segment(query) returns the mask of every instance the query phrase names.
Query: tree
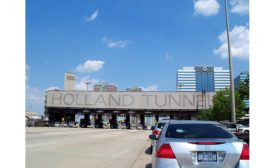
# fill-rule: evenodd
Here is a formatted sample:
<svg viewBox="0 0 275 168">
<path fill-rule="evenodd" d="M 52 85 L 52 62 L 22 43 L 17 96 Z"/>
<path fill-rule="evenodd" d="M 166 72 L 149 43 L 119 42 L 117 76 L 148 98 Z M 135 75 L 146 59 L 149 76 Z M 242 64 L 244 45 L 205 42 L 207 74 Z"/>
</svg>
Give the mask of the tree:
<svg viewBox="0 0 275 168">
<path fill-rule="evenodd" d="M 210 120 L 221 121 L 230 120 L 231 118 L 231 104 L 230 91 L 227 87 L 227 89 L 221 90 L 216 92 L 216 93 L 213 97 L 213 107 L 206 110 L 204 110 L 198 113 L 198 119 L 201 120 Z M 238 119 L 244 116 L 246 114 L 243 112 L 245 108 L 245 105 L 243 101 L 238 93 L 239 92 L 235 92 L 235 98 L 236 114 L 236 118 Z"/>
<path fill-rule="evenodd" d="M 212 108 L 208 108 L 210 109 L 203 110 L 199 112 L 197 117 L 199 121 L 200 120 L 208 120 L 209 121 L 214 120 L 212 110 Z"/>
<path fill-rule="evenodd" d="M 213 97 L 213 106 L 212 108 L 213 120 L 222 121 L 231 119 L 231 106 L 230 91 L 227 87 L 226 89 L 218 91 Z M 238 119 L 244 116 L 246 114 L 243 112 L 245 108 L 245 105 L 243 101 L 238 93 L 239 92 L 235 92 L 235 97 L 236 115 L 236 119 Z"/>
<path fill-rule="evenodd" d="M 239 88 L 238 91 L 242 100 L 249 100 L 249 74 L 246 79 L 244 81 L 240 82 Z"/>
</svg>

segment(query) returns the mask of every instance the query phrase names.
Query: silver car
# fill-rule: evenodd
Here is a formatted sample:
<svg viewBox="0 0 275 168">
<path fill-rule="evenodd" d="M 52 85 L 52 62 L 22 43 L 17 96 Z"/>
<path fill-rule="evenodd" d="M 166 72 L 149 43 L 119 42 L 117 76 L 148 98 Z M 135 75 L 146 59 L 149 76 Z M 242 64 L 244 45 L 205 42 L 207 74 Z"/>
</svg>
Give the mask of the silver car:
<svg viewBox="0 0 275 168">
<path fill-rule="evenodd" d="M 178 120 L 170 120 L 163 128 L 158 138 L 154 135 L 148 135 L 151 140 L 158 140 L 152 154 L 152 168 L 226 168 L 249 168 L 249 146 L 244 142 L 240 140 L 223 126 L 220 123 L 207 121 L 196 121 L 188 120 L 190 121 Z"/>
<path fill-rule="evenodd" d="M 161 131 L 165 124 L 166 123 L 171 119 L 163 119 L 159 121 L 156 125 L 152 131 L 152 133 L 154 136 L 155 134 L 157 138 L 158 137 Z M 151 140 L 151 152 L 152 152 L 154 145 L 155 147 L 156 141 L 156 140 Z"/>
</svg>

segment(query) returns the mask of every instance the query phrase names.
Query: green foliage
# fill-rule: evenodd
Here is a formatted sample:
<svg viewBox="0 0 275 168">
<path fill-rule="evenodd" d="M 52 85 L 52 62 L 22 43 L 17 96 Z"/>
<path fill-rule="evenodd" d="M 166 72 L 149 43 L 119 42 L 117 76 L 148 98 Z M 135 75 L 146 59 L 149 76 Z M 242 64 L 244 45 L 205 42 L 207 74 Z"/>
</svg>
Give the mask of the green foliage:
<svg viewBox="0 0 275 168">
<path fill-rule="evenodd" d="M 242 100 L 248 100 L 249 98 L 249 74 L 246 79 L 242 82 L 241 81 L 239 87 L 238 91 Z"/>
<path fill-rule="evenodd" d="M 230 91 L 227 87 L 227 89 L 221 90 L 216 92 L 216 93 L 213 97 L 213 107 L 207 110 L 202 110 L 204 111 L 199 112 L 197 118 L 200 120 L 209 120 L 220 121 L 231 120 L 231 104 Z M 236 91 L 235 93 L 235 97 L 236 115 L 236 119 L 238 119 L 244 116 L 245 114 L 243 111 L 245 107 L 245 105 L 243 101 L 240 97 L 240 96 Z"/>
<path fill-rule="evenodd" d="M 209 109 L 203 110 L 199 112 L 197 117 L 199 121 L 200 120 L 206 120 L 210 121 L 214 119 L 213 116 L 212 109 L 211 108 Z"/>
</svg>

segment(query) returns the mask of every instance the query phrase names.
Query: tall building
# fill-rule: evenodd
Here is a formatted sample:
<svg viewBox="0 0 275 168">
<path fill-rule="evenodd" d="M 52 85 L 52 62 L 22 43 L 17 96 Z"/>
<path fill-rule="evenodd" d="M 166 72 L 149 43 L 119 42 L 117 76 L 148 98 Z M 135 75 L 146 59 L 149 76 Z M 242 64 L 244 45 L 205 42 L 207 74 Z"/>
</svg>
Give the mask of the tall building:
<svg viewBox="0 0 275 168">
<path fill-rule="evenodd" d="M 240 73 L 241 74 L 237 76 L 234 80 L 234 85 L 236 90 L 238 90 L 241 82 L 243 82 L 249 77 L 249 73 L 248 71 L 244 71 Z M 249 99 L 245 99 L 244 101 L 247 109 L 248 107 L 249 109 Z"/>
<path fill-rule="evenodd" d="M 177 72 L 177 91 L 194 92 L 212 92 L 220 90 L 230 86 L 230 77 L 229 70 L 225 70 L 221 67 L 205 66 L 196 66 L 194 67 L 183 67 L 183 69 L 179 69 Z"/>
<path fill-rule="evenodd" d="M 222 89 L 229 88 L 230 88 L 230 72 L 229 70 L 225 70 L 221 67 L 214 67 L 214 77 L 215 91 L 218 91 Z"/>
<path fill-rule="evenodd" d="M 97 92 L 116 92 L 117 90 L 117 86 L 116 86 L 113 84 L 105 83 L 101 83 L 103 84 L 98 84 L 94 85 L 94 91 Z"/>
<path fill-rule="evenodd" d="M 243 82 L 248 78 L 249 74 L 249 72 L 248 71 L 244 71 L 240 73 L 241 74 L 237 76 L 234 80 L 234 85 L 237 90 L 241 82 Z"/>
<path fill-rule="evenodd" d="M 179 69 L 177 72 L 177 91 L 196 91 L 196 72 L 194 68 L 195 67 L 183 67 L 183 69 Z"/>
<path fill-rule="evenodd" d="M 129 92 L 142 92 L 142 88 L 138 87 L 132 87 L 130 88 L 126 88 L 126 91 Z"/>
<path fill-rule="evenodd" d="M 75 88 L 74 89 L 75 85 L 75 75 L 72 73 L 67 72 L 66 74 L 65 72 L 64 83 L 64 90 L 74 90 Z"/>
</svg>

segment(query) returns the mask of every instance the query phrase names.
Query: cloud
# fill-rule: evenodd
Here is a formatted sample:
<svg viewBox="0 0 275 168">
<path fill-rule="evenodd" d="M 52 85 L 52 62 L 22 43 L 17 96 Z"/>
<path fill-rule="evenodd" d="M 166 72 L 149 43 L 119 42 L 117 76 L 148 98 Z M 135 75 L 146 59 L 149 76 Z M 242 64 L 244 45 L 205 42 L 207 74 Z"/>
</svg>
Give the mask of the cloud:
<svg viewBox="0 0 275 168">
<path fill-rule="evenodd" d="M 26 64 L 25 68 L 26 68 L 25 81 L 27 82 L 29 78 L 28 76 L 29 76 L 30 67 Z"/>
<path fill-rule="evenodd" d="M 126 40 L 122 41 L 124 40 L 119 40 L 117 41 L 110 39 L 106 37 L 105 37 L 101 40 L 108 46 L 106 47 L 113 48 L 123 48 L 127 46 L 130 42 L 131 41 Z"/>
<path fill-rule="evenodd" d="M 104 62 L 105 61 L 95 60 L 88 60 L 83 64 L 81 64 L 77 66 L 76 71 L 79 72 L 92 72 L 97 71 L 103 68 Z"/>
<path fill-rule="evenodd" d="M 26 78 L 25 99 L 25 105 L 26 111 L 36 112 L 40 114 L 41 115 L 43 115 L 44 108 L 45 92 L 46 90 L 59 89 L 59 87 L 50 87 L 44 90 L 44 91 L 42 90 L 38 87 L 33 87 L 29 86 L 28 81 L 29 83 L 29 71 L 31 70 L 30 66 L 26 64 Z"/>
<path fill-rule="evenodd" d="M 237 13 L 243 15 L 248 14 L 249 12 L 249 0 L 232 0 L 230 3 L 232 7 L 231 10 L 232 13 Z"/>
<path fill-rule="evenodd" d="M 170 60 L 174 59 L 173 58 L 173 56 L 172 56 L 167 53 L 165 56 L 165 59 Z"/>
<path fill-rule="evenodd" d="M 44 92 L 43 92 L 37 87 L 29 87 L 27 84 L 26 86 L 26 106 L 27 110 L 31 110 L 30 107 L 35 106 L 44 106 Z"/>
<path fill-rule="evenodd" d="M 158 91 L 158 86 L 156 85 L 150 85 L 152 86 L 144 87 L 139 87 L 143 90 L 141 91 Z"/>
<path fill-rule="evenodd" d="M 193 0 L 194 4 L 195 14 L 201 14 L 205 16 L 217 15 L 216 14 L 218 13 L 220 6 L 218 2 L 216 1 L 218 0 Z"/>
<path fill-rule="evenodd" d="M 99 13 L 99 11 L 97 10 L 93 12 L 89 18 L 87 18 L 87 21 L 94 21 L 97 17 Z"/>
<path fill-rule="evenodd" d="M 35 107 L 43 107 L 44 103 L 44 93 L 37 87 L 31 87 L 28 85 L 29 77 L 29 71 L 31 70 L 30 66 L 26 64 L 25 68 L 26 68 L 25 80 L 26 84 L 25 91 L 25 107 L 27 111 L 32 111 L 38 109 Z"/>
<path fill-rule="evenodd" d="M 249 57 L 249 30 L 247 26 L 235 26 L 231 32 L 230 33 L 231 51 L 232 57 L 234 57 L 242 59 L 248 59 Z M 222 43 L 220 47 L 216 49 L 212 50 L 214 54 L 219 56 L 223 59 L 227 58 L 228 56 L 227 36 L 226 31 L 225 30 L 223 33 L 219 35 L 219 41 Z"/>
<path fill-rule="evenodd" d="M 89 77 L 91 76 L 85 76 L 83 77 L 76 83 L 75 88 L 77 90 L 87 90 L 87 82 L 89 82 L 88 86 L 88 90 L 93 90 L 93 86 L 96 84 L 105 82 L 103 81 L 101 81 L 97 79 L 91 78 Z"/>
</svg>

